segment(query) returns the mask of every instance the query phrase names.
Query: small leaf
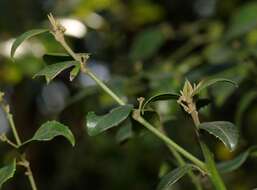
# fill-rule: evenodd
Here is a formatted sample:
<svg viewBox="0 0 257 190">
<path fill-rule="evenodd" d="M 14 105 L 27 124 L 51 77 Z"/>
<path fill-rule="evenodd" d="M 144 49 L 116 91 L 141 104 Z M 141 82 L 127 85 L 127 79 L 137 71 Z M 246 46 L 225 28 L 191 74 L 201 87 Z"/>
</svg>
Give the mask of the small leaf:
<svg viewBox="0 0 257 190">
<path fill-rule="evenodd" d="M 244 152 L 240 154 L 231 160 L 223 162 L 217 164 L 217 166 L 220 172 L 225 173 L 231 172 L 237 169 L 243 165 L 243 164 L 251 154 L 251 153 L 255 151 L 257 147 L 255 146 L 250 148 L 249 148 Z"/>
<path fill-rule="evenodd" d="M 17 49 L 22 43 L 23 42 L 28 39 L 34 36 L 50 31 L 47 29 L 33 29 L 35 30 L 31 30 L 24 33 L 17 38 L 16 39 L 13 44 L 11 48 L 11 57 L 13 58 L 15 53 Z"/>
<path fill-rule="evenodd" d="M 80 64 L 78 64 L 71 70 L 70 75 L 70 81 L 73 81 L 75 77 L 79 74 L 80 70 Z"/>
<path fill-rule="evenodd" d="M 194 95 L 201 93 L 199 92 L 201 91 L 206 88 L 207 88 L 212 85 L 216 84 L 218 82 L 226 82 L 231 84 L 235 86 L 236 87 L 238 87 L 237 83 L 231 80 L 223 78 L 218 78 L 216 79 L 212 79 L 203 81 L 201 85 L 197 89 L 194 93 Z"/>
<path fill-rule="evenodd" d="M 208 132 L 221 140 L 230 151 L 236 150 L 235 149 L 236 147 L 238 142 L 239 134 L 238 128 L 232 123 L 231 122 L 223 121 L 216 121 L 212 122 L 204 122 L 199 125 L 199 128 Z"/>
<path fill-rule="evenodd" d="M 33 78 L 37 77 L 38 76 L 45 76 L 47 83 L 48 83 L 56 77 L 59 73 L 68 68 L 74 66 L 78 65 L 80 63 L 77 61 L 65 61 L 67 62 L 62 62 L 46 66 L 43 70 L 39 71 L 38 73 L 33 76 Z"/>
<path fill-rule="evenodd" d="M 159 184 L 158 185 L 157 190 L 170 190 L 171 186 L 174 184 L 180 179 L 189 171 L 193 168 L 192 165 L 187 164 L 181 167 L 177 168 L 174 170 L 170 172 L 163 177 L 162 178 Z"/>
<path fill-rule="evenodd" d="M 45 54 L 43 55 L 43 59 L 46 63 L 51 64 L 59 62 L 72 61 L 73 59 L 69 54 L 61 53 L 48 53 L 50 54 Z"/>
<path fill-rule="evenodd" d="M 14 176 L 16 169 L 16 160 L 14 159 L 11 163 L 1 168 L 0 169 L 0 190 L 2 186 L 6 181 Z"/>
<path fill-rule="evenodd" d="M 24 143 L 22 144 L 26 144 L 32 141 L 49 141 L 58 136 L 62 136 L 66 138 L 72 145 L 73 147 L 75 144 L 75 139 L 72 133 L 68 127 L 56 121 L 47 121 L 47 122 L 40 126 L 40 127 L 36 132 L 32 138 Z"/>
<path fill-rule="evenodd" d="M 175 93 L 160 93 L 162 94 L 158 94 L 154 96 L 153 96 L 146 101 L 142 107 L 142 110 L 143 112 L 147 105 L 148 105 L 153 102 L 159 101 L 170 100 L 175 99 L 175 100 L 179 98 L 179 95 Z"/>
<path fill-rule="evenodd" d="M 121 123 L 121 127 L 119 129 L 116 134 L 116 141 L 119 143 L 121 143 L 132 137 L 133 137 L 134 134 L 133 133 L 131 120 L 128 118 L 123 122 Z"/>
<path fill-rule="evenodd" d="M 125 106 L 120 106 L 112 110 L 107 114 L 102 116 L 98 116 L 93 112 L 89 112 L 87 115 L 86 120 L 87 131 L 90 136 L 94 136 L 99 134 L 113 127 L 117 126 L 126 119 L 129 115 L 133 108 L 133 106 L 131 105 L 123 105 Z"/>
</svg>

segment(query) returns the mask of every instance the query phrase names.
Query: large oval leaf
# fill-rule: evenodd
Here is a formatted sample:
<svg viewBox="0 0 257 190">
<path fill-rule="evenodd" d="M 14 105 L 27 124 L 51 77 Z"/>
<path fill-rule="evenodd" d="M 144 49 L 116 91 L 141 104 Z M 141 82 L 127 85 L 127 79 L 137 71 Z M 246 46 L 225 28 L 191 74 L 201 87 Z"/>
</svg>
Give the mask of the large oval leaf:
<svg viewBox="0 0 257 190">
<path fill-rule="evenodd" d="M 227 121 L 216 121 L 212 122 L 204 122 L 199 125 L 199 128 L 208 132 L 221 140 L 230 151 L 233 151 L 236 147 L 238 142 L 239 134 L 238 128 L 232 123 Z"/>
<path fill-rule="evenodd" d="M 224 82 L 234 85 L 236 87 L 238 87 L 237 83 L 231 80 L 223 78 L 218 78 L 214 79 L 211 79 L 202 81 L 198 88 L 194 91 L 194 95 L 198 94 L 199 93 L 204 89 L 209 87 L 210 86 L 215 84 L 219 82 Z"/>
<path fill-rule="evenodd" d="M 32 141 L 49 141 L 58 136 L 62 136 L 66 138 L 72 145 L 73 147 L 75 144 L 75 139 L 72 133 L 68 127 L 56 121 L 47 121 L 47 122 L 40 126 L 40 127 L 36 132 L 32 138 L 24 143 L 25 144 L 26 144 Z"/>
<path fill-rule="evenodd" d="M 13 58 L 15 53 L 17 49 L 22 43 L 23 42 L 28 39 L 34 36 L 50 31 L 47 29 L 33 29 L 35 30 L 31 30 L 24 33 L 17 38 L 16 39 L 13 44 L 11 48 L 11 57 Z"/>
<path fill-rule="evenodd" d="M 11 163 L 1 168 L 0 169 L 0 190 L 2 186 L 6 181 L 14 176 L 16 169 L 16 160 L 14 159 Z"/>
<path fill-rule="evenodd" d="M 143 112 L 146 107 L 148 105 L 153 102 L 159 101 L 170 100 L 175 99 L 175 100 L 179 98 L 179 95 L 175 93 L 160 93 L 162 94 L 158 94 L 154 96 L 153 96 L 146 101 L 143 105 L 142 108 L 142 110 Z"/>
<path fill-rule="evenodd" d="M 127 118 L 131 112 L 133 108 L 133 106 L 131 105 L 123 105 L 125 106 L 120 106 L 112 110 L 107 114 L 102 116 L 97 116 L 94 112 L 90 112 L 87 114 L 86 121 L 87 131 L 90 136 L 94 136 L 107 130 L 113 127 L 117 126 Z"/>
<path fill-rule="evenodd" d="M 251 154 L 252 152 L 256 151 L 257 147 L 255 146 L 256 147 L 252 147 L 248 149 L 244 152 L 240 154 L 233 159 L 228 161 L 222 162 L 217 164 L 217 166 L 220 172 L 225 173 L 231 172 L 237 169 L 241 166 L 243 165 L 243 164 Z"/>
<path fill-rule="evenodd" d="M 193 168 L 193 166 L 188 164 L 185 165 L 181 167 L 177 168 L 174 170 L 170 172 L 163 177 L 162 178 L 159 184 L 158 185 L 157 190 L 170 190 L 171 186 L 174 184 L 180 179 L 189 171 Z"/>
<path fill-rule="evenodd" d="M 58 74 L 64 70 L 73 66 L 79 65 L 79 62 L 77 61 L 64 61 L 66 62 L 62 62 L 46 66 L 45 68 L 34 75 L 33 78 L 37 77 L 38 76 L 45 76 L 47 83 L 48 83 L 55 78 Z"/>
</svg>

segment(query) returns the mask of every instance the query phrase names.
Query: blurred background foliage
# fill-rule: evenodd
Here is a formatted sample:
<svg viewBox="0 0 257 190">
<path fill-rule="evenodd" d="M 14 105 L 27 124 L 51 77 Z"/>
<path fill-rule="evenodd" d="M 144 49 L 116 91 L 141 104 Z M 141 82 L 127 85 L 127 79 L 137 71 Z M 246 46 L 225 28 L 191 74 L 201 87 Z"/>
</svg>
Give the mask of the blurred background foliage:
<svg viewBox="0 0 257 190">
<path fill-rule="evenodd" d="M 245 0 L 121 0 L 0 0 L 0 89 L 5 92 L 19 130 L 25 140 L 31 136 L 43 121 L 56 119 L 68 125 L 75 134 L 77 141 L 77 146 L 73 149 L 61 138 L 45 144 L 36 144 L 27 149 L 39 189 L 67 189 L 144 190 L 155 189 L 160 176 L 177 166 L 166 147 L 157 139 L 146 131 L 139 131 L 127 142 L 120 145 L 115 141 L 115 130 L 93 138 L 88 137 L 83 126 L 86 113 L 92 110 L 100 114 L 105 113 L 116 104 L 112 99 L 101 91 L 90 79 L 81 74 L 71 84 L 65 72 L 47 86 L 42 78 L 33 80 L 32 76 L 46 64 L 41 57 L 46 53 L 54 52 L 60 53 L 65 52 L 49 34 L 34 38 L 20 47 L 13 62 L 10 58 L 10 46 L 16 36 L 29 29 L 48 27 L 46 16 L 50 11 L 58 17 L 67 28 L 67 39 L 76 52 L 88 52 L 92 54 L 88 64 L 113 90 L 134 105 L 138 96 L 148 97 L 159 92 L 177 92 L 186 78 L 195 82 L 212 77 L 229 78 L 239 83 L 239 88 L 235 89 L 224 85 L 216 85 L 202 95 L 213 100 L 209 106 L 201 110 L 200 117 L 202 121 L 221 120 L 228 120 L 237 124 L 241 132 L 240 146 L 235 152 L 229 153 L 223 145 L 211 137 L 209 141 L 218 161 L 229 160 L 249 146 L 257 144 L 257 65 L 257 1 Z M 201 156 L 192 128 L 192 122 L 174 102 L 159 102 L 154 105 L 158 112 L 168 134 L 184 147 L 196 155 Z M 238 190 L 249 190 L 257 187 L 257 159 L 249 158 L 242 168 L 223 176 L 229 189 Z M 2 189 L 30 189 L 21 167 L 14 179 L 6 184 Z M 0 144 L 1 156 L 0 163 L 4 164 L 13 153 L 6 145 Z M 192 184 L 186 176 L 174 189 L 193 189 Z M 1 109 L 0 112 L 0 132 L 8 131 L 8 125 Z M 202 179 L 207 190 L 209 186 L 208 181 Z"/>
</svg>

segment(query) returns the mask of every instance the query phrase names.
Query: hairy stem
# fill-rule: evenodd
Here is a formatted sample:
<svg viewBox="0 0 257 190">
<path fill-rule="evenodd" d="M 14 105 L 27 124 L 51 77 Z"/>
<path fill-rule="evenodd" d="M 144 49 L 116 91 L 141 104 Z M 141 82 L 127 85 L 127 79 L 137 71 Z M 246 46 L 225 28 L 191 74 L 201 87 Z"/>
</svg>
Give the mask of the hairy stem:
<svg viewBox="0 0 257 190">
<path fill-rule="evenodd" d="M 15 122 L 14 124 L 13 116 L 10 112 L 9 107 L 9 105 L 3 105 L 3 103 L 1 104 L 11 128 L 13 134 L 17 144 L 12 143 L 12 142 L 7 139 L 7 141 L 6 142 L 13 146 L 17 148 L 22 145 L 22 143 L 20 139 L 19 135 L 16 129 Z M 25 156 L 26 155 L 22 156 L 21 161 L 27 164 L 23 165 L 26 169 L 26 173 L 25 173 L 28 177 L 32 190 L 37 190 L 36 184 L 34 179 L 33 174 L 31 170 L 29 161 L 27 160 L 26 160 Z"/>
</svg>

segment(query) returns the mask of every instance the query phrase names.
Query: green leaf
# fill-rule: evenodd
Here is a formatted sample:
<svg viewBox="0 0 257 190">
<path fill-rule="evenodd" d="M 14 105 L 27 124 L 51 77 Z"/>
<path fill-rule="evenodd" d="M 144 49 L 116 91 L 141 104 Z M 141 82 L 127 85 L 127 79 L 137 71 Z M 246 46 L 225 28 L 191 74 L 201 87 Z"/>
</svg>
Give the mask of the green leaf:
<svg viewBox="0 0 257 190">
<path fill-rule="evenodd" d="M 132 137 L 133 137 L 134 134 L 132 128 L 132 123 L 130 119 L 128 117 L 126 120 L 121 123 L 121 127 L 119 129 L 116 134 L 116 141 L 119 143 L 121 143 L 127 140 Z"/>
<path fill-rule="evenodd" d="M 72 61 L 73 59 L 73 57 L 68 54 L 62 53 L 48 53 L 50 54 L 45 54 L 43 55 L 43 59 L 46 63 L 51 64 L 59 62 Z"/>
<path fill-rule="evenodd" d="M 72 133 L 68 127 L 56 121 L 47 121 L 47 122 L 40 126 L 40 127 L 36 132 L 32 138 L 24 143 L 25 144 L 26 144 L 32 141 L 49 141 L 58 136 L 62 136 L 66 138 L 72 145 L 73 147 L 75 144 L 75 139 Z"/>
<path fill-rule="evenodd" d="M 238 87 L 237 83 L 231 80 L 223 78 L 215 78 L 217 79 L 212 79 L 203 81 L 202 83 L 196 91 L 195 89 L 194 95 L 198 94 L 204 89 L 210 87 L 210 86 L 215 84 L 219 82 L 224 82 L 234 85 L 236 87 Z"/>
<path fill-rule="evenodd" d="M 78 65 L 80 63 L 77 61 L 65 61 L 67 62 L 62 62 L 46 66 L 43 70 L 39 71 L 38 73 L 33 76 L 33 78 L 37 77 L 38 76 L 45 76 L 47 83 L 48 83 L 56 77 L 59 73 L 68 68 L 74 66 Z"/>
<path fill-rule="evenodd" d="M 177 168 L 174 170 L 170 172 L 163 177 L 162 178 L 159 184 L 158 185 L 157 190 L 170 190 L 171 186 L 174 184 L 180 179 L 189 171 L 193 168 L 192 165 L 188 164 L 185 165 L 181 167 Z"/>
<path fill-rule="evenodd" d="M 256 28 L 257 24 L 257 4 L 256 2 L 252 2 L 247 4 L 246 4 L 240 8 L 232 18 L 230 26 L 226 35 L 226 39 L 230 40 L 231 39 L 238 37 L 255 28 Z"/>
<path fill-rule="evenodd" d="M 217 166 L 220 172 L 225 173 L 231 172 L 237 169 L 243 165 L 243 164 L 252 153 L 254 153 L 255 150 L 256 152 L 257 147 L 255 146 L 250 148 L 249 148 L 244 152 L 240 154 L 231 160 L 223 162 L 217 164 Z"/>
<path fill-rule="evenodd" d="M 199 128 L 208 132 L 221 140 L 230 151 L 232 151 L 236 149 L 238 143 L 239 133 L 238 129 L 233 123 L 226 121 L 215 121 L 213 122 L 204 122 L 202 123 L 198 126 Z"/>
<path fill-rule="evenodd" d="M 31 30 L 24 33 L 17 38 L 16 39 L 13 44 L 11 48 L 11 57 L 13 58 L 15 53 L 17 49 L 22 43 L 23 42 L 28 39 L 34 36 L 50 31 L 47 29 L 33 29 L 35 30 Z"/>
<path fill-rule="evenodd" d="M 133 61 L 135 61 L 147 59 L 153 56 L 160 48 L 165 41 L 165 36 L 161 28 L 151 28 L 153 29 L 148 29 L 137 35 L 134 41 L 133 42 L 130 53 L 130 56 Z"/>
<path fill-rule="evenodd" d="M 80 68 L 80 64 L 78 64 L 71 70 L 70 75 L 70 81 L 72 81 L 75 79 L 73 78 L 77 78 L 75 77 L 79 74 L 81 66 Z"/>
<path fill-rule="evenodd" d="M 129 115 L 131 112 L 133 108 L 133 106 L 131 105 L 123 105 L 125 106 L 120 106 L 112 110 L 107 114 L 102 116 L 98 116 L 93 112 L 89 112 L 87 115 L 86 120 L 87 131 L 90 136 L 94 136 L 99 134 L 113 127 L 117 126 L 123 122 Z"/>
<path fill-rule="evenodd" d="M 14 176 L 16 169 L 16 160 L 14 159 L 11 163 L 1 168 L 0 169 L 0 190 L 2 186 L 6 181 Z"/>
<path fill-rule="evenodd" d="M 160 93 L 162 94 L 158 94 L 154 96 L 153 96 L 146 101 L 143 105 L 142 108 L 142 110 L 143 112 L 146 107 L 148 105 L 153 102 L 159 101 L 170 100 L 175 99 L 175 100 L 179 98 L 179 95 L 175 93 Z"/>
</svg>

